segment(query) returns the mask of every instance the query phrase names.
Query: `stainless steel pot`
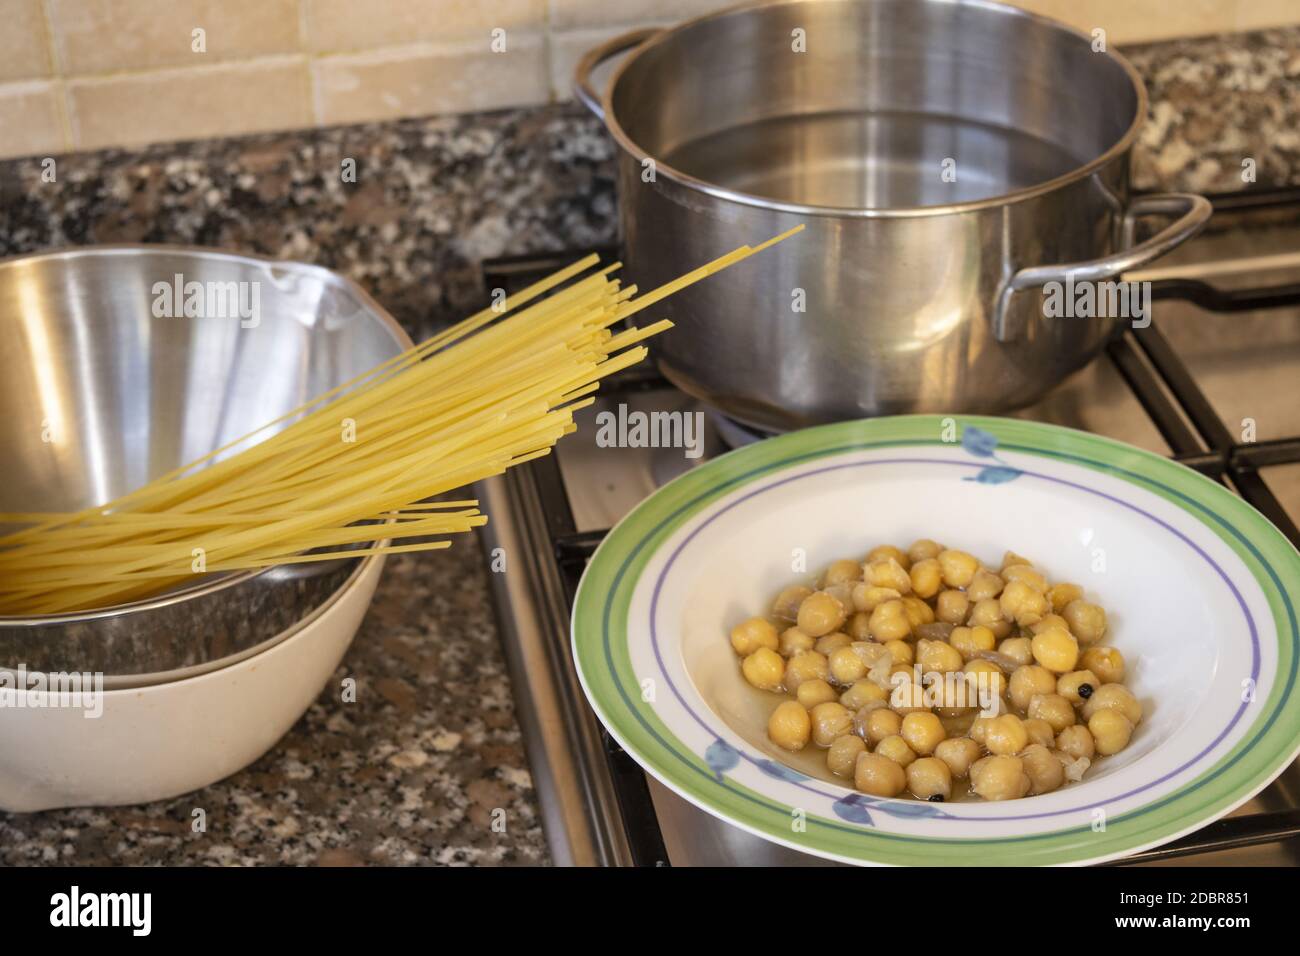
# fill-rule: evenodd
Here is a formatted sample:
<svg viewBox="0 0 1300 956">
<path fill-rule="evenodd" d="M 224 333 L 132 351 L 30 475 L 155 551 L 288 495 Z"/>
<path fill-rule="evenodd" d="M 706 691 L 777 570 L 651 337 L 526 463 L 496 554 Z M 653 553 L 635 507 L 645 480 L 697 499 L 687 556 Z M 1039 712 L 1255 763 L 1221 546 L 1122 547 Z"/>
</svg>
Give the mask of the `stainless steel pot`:
<svg viewBox="0 0 1300 956">
<path fill-rule="evenodd" d="M 1182 193 L 1129 199 L 1128 160 L 1148 107 L 1143 83 L 1125 58 L 1055 21 L 982 0 L 782 0 L 727 9 L 666 31 L 634 31 L 590 51 L 577 67 L 576 94 L 603 119 L 619 146 L 620 208 L 629 279 L 649 288 L 735 247 L 805 223 L 807 230 L 770 253 L 675 295 L 663 308 L 678 325 L 655 344 L 662 370 L 675 384 L 750 425 L 776 430 L 865 415 L 931 411 L 999 412 L 1030 403 L 1097 354 L 1126 317 L 1045 317 L 1043 289 L 1049 281 L 1105 281 L 1156 258 L 1196 233 L 1211 213 L 1206 199 Z M 633 47 L 600 95 L 590 78 L 598 63 Z M 1138 219 L 1156 215 L 1178 217 L 1148 240 L 1135 244 Z"/>
<path fill-rule="evenodd" d="M 352 281 L 321 267 L 199 249 L 162 246 L 103 246 L 0 260 L 0 448 L 4 448 L 4 480 L 0 484 L 0 512 L 73 511 L 104 503 L 236 439 L 410 347 L 410 338 L 382 308 Z M 0 670 L 101 672 L 108 688 L 165 682 L 223 667 L 286 639 L 376 558 L 300 564 L 202 577 L 196 584 L 160 596 L 94 611 L 26 617 L 0 615 Z M 177 283 L 226 296 L 220 314 L 188 317 L 178 313 Z M 240 295 L 248 306 L 248 317 L 233 312 Z"/>
</svg>

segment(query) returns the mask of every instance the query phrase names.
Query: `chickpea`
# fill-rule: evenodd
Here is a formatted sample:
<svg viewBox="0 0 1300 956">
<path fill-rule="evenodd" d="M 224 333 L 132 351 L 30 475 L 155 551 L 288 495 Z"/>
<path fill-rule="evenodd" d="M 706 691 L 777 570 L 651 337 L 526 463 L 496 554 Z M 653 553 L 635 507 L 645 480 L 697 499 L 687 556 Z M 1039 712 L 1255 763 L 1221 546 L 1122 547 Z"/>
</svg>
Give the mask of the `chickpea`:
<svg viewBox="0 0 1300 956">
<path fill-rule="evenodd" d="M 949 642 L 960 654 L 967 661 L 971 660 L 977 653 L 984 651 L 993 651 L 996 644 L 996 638 L 990 629 L 982 625 L 978 625 L 974 627 L 955 627 L 950 636 Z"/>
<path fill-rule="evenodd" d="M 1015 661 L 1022 666 L 1031 664 L 1033 659 L 1031 639 L 1023 637 L 1015 637 L 1002 640 L 997 649 L 999 653 Z"/>
<path fill-rule="evenodd" d="M 1022 627 L 1030 626 L 1039 620 L 1047 613 L 1049 605 L 1046 597 L 1041 591 L 1035 590 L 1027 581 L 1011 580 L 1006 585 L 999 600 L 1003 617 L 1009 620 L 1013 620 Z"/>
<path fill-rule="evenodd" d="M 920 598 L 927 599 L 934 597 L 940 590 L 942 586 L 942 573 L 940 563 L 934 558 L 927 558 L 913 563 L 910 572 L 911 591 Z"/>
<path fill-rule="evenodd" d="M 1023 722 L 1031 745 L 1038 744 L 1051 749 L 1055 744 L 1056 736 L 1050 724 L 1045 720 L 1038 718 L 1030 718 Z"/>
<path fill-rule="evenodd" d="M 800 683 L 795 690 L 796 699 L 801 705 L 810 710 L 820 704 L 836 700 L 837 696 L 834 688 L 825 680 L 818 678 L 813 678 Z"/>
<path fill-rule="evenodd" d="M 883 739 L 876 745 L 874 753 L 891 759 L 901 767 L 905 767 L 916 759 L 916 754 L 901 735 L 893 735 Z"/>
<path fill-rule="evenodd" d="M 969 737 L 981 747 L 985 745 L 987 738 L 987 732 L 990 725 L 995 718 L 979 716 L 973 721 L 968 732 Z"/>
<path fill-rule="evenodd" d="M 1134 728 L 1133 723 L 1118 709 L 1097 710 L 1088 720 L 1088 729 L 1092 735 L 1097 753 L 1104 756 L 1112 755 L 1124 749 L 1130 741 Z"/>
<path fill-rule="evenodd" d="M 933 609 L 921 599 L 908 595 L 901 599 L 905 616 L 914 634 L 918 628 L 933 624 L 935 620 L 935 615 Z"/>
<path fill-rule="evenodd" d="M 814 592 L 810 588 L 800 585 L 795 585 L 783 589 L 774 601 L 771 613 L 774 618 L 784 622 L 793 623 L 797 620 L 798 610 L 803 601 Z"/>
<path fill-rule="evenodd" d="M 768 648 L 760 648 L 742 660 L 742 674 L 750 684 L 761 690 L 774 691 L 780 688 L 787 663 L 774 651 Z"/>
<path fill-rule="evenodd" d="M 867 641 L 856 641 L 849 645 L 851 649 L 863 662 L 869 669 L 875 667 L 887 658 L 892 662 L 892 658 L 886 646 L 875 642 Z"/>
<path fill-rule="evenodd" d="M 928 711 L 930 706 L 926 705 L 924 687 L 915 682 L 915 676 L 911 668 L 903 668 L 901 672 L 891 674 L 892 689 L 889 701 L 891 708 L 901 715 L 922 711 Z"/>
<path fill-rule="evenodd" d="M 1019 798 L 1025 795 L 1032 784 L 1024 769 L 1023 762 L 1017 757 L 1009 755 L 993 755 L 977 761 L 971 768 L 970 773 L 972 788 L 982 799 L 994 801 Z"/>
<path fill-rule="evenodd" d="M 878 744 L 886 738 L 900 734 L 901 728 L 902 716 L 889 709 L 872 709 L 864 714 L 861 710 L 855 717 L 855 730 L 858 735 L 873 745 Z"/>
<path fill-rule="evenodd" d="M 859 680 L 846 690 L 839 698 L 841 704 L 856 712 L 869 703 L 877 701 L 887 703 L 888 697 L 888 691 L 869 680 Z"/>
<path fill-rule="evenodd" d="M 1141 721 L 1143 710 L 1142 705 L 1130 691 L 1121 684 L 1103 684 L 1086 700 L 1082 711 L 1084 719 L 1088 721 L 1091 728 L 1091 718 L 1098 712 L 1110 709 L 1117 710 L 1125 716 L 1131 724 L 1136 725 Z"/>
<path fill-rule="evenodd" d="M 935 615 L 938 620 L 956 625 L 964 623 L 970 608 L 970 600 L 964 592 L 955 590 L 947 590 L 939 593 L 935 608 Z"/>
<path fill-rule="evenodd" d="M 910 665 L 914 663 L 915 653 L 913 646 L 905 641 L 901 640 L 891 640 L 883 645 L 890 653 L 895 664 Z"/>
<path fill-rule="evenodd" d="M 902 766 L 887 757 L 878 754 L 862 753 L 856 760 L 854 771 L 854 782 L 856 789 L 874 796 L 885 797 L 894 797 L 900 794 L 906 786 L 906 775 Z"/>
<path fill-rule="evenodd" d="M 832 595 L 820 590 L 809 595 L 799 606 L 797 621 L 799 628 L 806 633 L 815 638 L 834 632 L 843 624 L 846 618 L 846 610 L 841 602 Z"/>
<path fill-rule="evenodd" d="M 947 736 L 939 717 L 930 712 L 914 712 L 903 717 L 900 735 L 917 755 L 930 756 L 938 744 Z"/>
<path fill-rule="evenodd" d="M 1120 651 L 1114 648 L 1097 646 L 1087 648 L 1083 653 L 1081 660 L 1083 667 L 1097 676 L 1100 684 L 1116 683 L 1122 681 L 1125 675 L 1125 661 Z"/>
<path fill-rule="evenodd" d="M 789 657 L 799 652 L 813 650 L 816 640 L 796 627 L 791 627 L 783 631 L 780 637 L 778 650 L 782 656 Z"/>
<path fill-rule="evenodd" d="M 911 626 L 904 612 L 904 606 L 901 600 L 890 600 L 877 606 L 871 615 L 869 626 L 871 635 L 878 641 L 886 642 L 907 637 L 911 634 Z"/>
<path fill-rule="evenodd" d="M 1046 747 L 1039 744 L 1031 744 L 1019 755 L 1025 772 L 1030 781 L 1029 795 L 1034 795 L 1051 792 L 1061 787 L 1065 780 L 1065 771 L 1062 762 Z"/>
<path fill-rule="evenodd" d="M 856 641 L 865 641 L 870 639 L 869 621 L 871 616 L 867 613 L 859 611 L 851 614 L 845 628 L 846 632 Z"/>
<path fill-rule="evenodd" d="M 803 749 L 809 741 L 812 726 L 809 713 L 798 701 L 788 700 L 779 705 L 770 716 L 768 724 L 768 736 L 777 745 L 787 750 L 796 751 Z"/>
<path fill-rule="evenodd" d="M 1074 705 L 1082 704 L 1102 683 L 1091 670 L 1084 669 L 1070 672 L 1058 678 L 1056 692 Z"/>
<path fill-rule="evenodd" d="M 1060 613 L 1069 624 L 1072 633 L 1080 643 L 1087 645 L 1094 644 L 1104 636 L 1106 631 L 1106 615 L 1104 609 L 1097 605 L 1086 602 L 1081 599 L 1077 599 L 1068 603 Z"/>
<path fill-rule="evenodd" d="M 952 775 L 948 766 L 938 757 L 923 757 L 907 765 L 905 769 L 908 789 L 915 797 L 935 802 L 945 801 L 951 797 L 952 785 Z"/>
<path fill-rule="evenodd" d="M 1005 580 L 1005 571 L 1014 566 L 1019 565 L 1033 565 L 1030 560 L 1009 550 L 1005 552 L 1000 568 L 1000 572 Z"/>
<path fill-rule="evenodd" d="M 1051 587 L 1048 591 L 1048 596 L 1055 614 L 1061 614 L 1067 605 L 1073 601 L 1082 599 L 1084 595 L 1083 588 L 1076 584 L 1062 582 Z"/>
<path fill-rule="evenodd" d="M 1075 668 L 1079 658 L 1079 650 L 1077 641 L 1069 632 L 1059 629 L 1050 629 L 1034 635 L 1031 641 L 1031 647 L 1035 660 L 1041 665 L 1057 674 L 1067 673 Z"/>
<path fill-rule="evenodd" d="M 837 630 L 818 639 L 813 647 L 817 652 L 829 658 L 832 653 L 839 649 L 848 647 L 854 641 L 850 636 Z"/>
<path fill-rule="evenodd" d="M 863 580 L 870 585 L 877 587 L 893 589 L 901 594 L 907 594 L 911 592 L 911 584 L 910 575 L 897 560 L 893 557 L 875 561 L 864 566 Z"/>
<path fill-rule="evenodd" d="M 1042 631 L 1054 628 L 1069 631 L 1068 622 L 1058 615 L 1050 612 L 1029 628 L 1031 634 L 1036 634 Z"/>
<path fill-rule="evenodd" d="M 1011 675 L 1008 686 L 1008 693 L 1011 703 L 1019 710 L 1026 711 L 1033 696 L 1054 693 L 1056 686 L 1056 676 L 1046 668 L 1035 665 L 1027 665 L 1017 668 Z"/>
<path fill-rule="evenodd" d="M 971 626 L 982 626 L 988 628 L 998 639 L 1007 638 L 1012 632 L 1012 623 L 1003 614 L 1000 602 L 997 598 L 989 598 L 976 602 L 972 607 L 966 623 Z"/>
<path fill-rule="evenodd" d="M 1056 739 L 1056 748 L 1076 760 L 1082 758 L 1091 760 L 1096 752 L 1093 737 L 1087 726 L 1078 723 L 1062 730 Z"/>
<path fill-rule="evenodd" d="M 950 588 L 965 588 L 970 584 L 979 567 L 979 561 L 968 553 L 957 550 L 944 550 L 936 557 L 940 564 L 944 583 Z"/>
<path fill-rule="evenodd" d="M 776 628 L 768 621 L 755 616 L 731 628 L 730 637 L 731 643 L 736 653 L 742 657 L 748 656 L 760 647 L 764 647 L 775 650 L 779 647 L 780 641 Z"/>
<path fill-rule="evenodd" d="M 822 580 L 823 587 L 836 584 L 854 582 L 862 579 L 863 573 L 861 566 L 855 561 L 848 559 L 834 561 L 827 569 Z"/>
<path fill-rule="evenodd" d="M 818 679 L 829 682 L 830 674 L 828 662 L 825 656 L 815 651 L 805 651 L 793 655 L 784 665 L 783 683 L 787 691 L 796 692 L 801 684 L 807 680 Z"/>
<path fill-rule="evenodd" d="M 927 688 L 934 702 L 933 706 L 940 717 L 958 717 L 978 707 L 977 686 L 975 680 L 960 671 L 954 671 L 932 677 Z"/>
<path fill-rule="evenodd" d="M 981 568 L 973 577 L 971 582 L 966 589 L 966 593 L 971 602 L 976 603 L 980 601 L 997 597 L 1003 589 L 1005 582 L 1002 577 L 988 570 Z"/>
<path fill-rule="evenodd" d="M 966 674 L 974 679 L 976 688 L 979 694 L 979 703 L 982 710 L 986 707 L 986 696 L 995 699 L 999 699 L 1007 692 L 1008 681 L 1002 670 L 993 662 L 980 659 L 976 659 L 968 662 L 963 669 Z"/>
<path fill-rule="evenodd" d="M 866 747 L 862 739 L 854 735 L 845 735 L 835 739 L 828 749 L 826 759 L 828 769 L 837 776 L 848 777 L 853 775 L 858 755 L 865 753 Z"/>
<path fill-rule="evenodd" d="M 1019 753 L 1028 744 L 1028 733 L 1021 718 L 1010 713 L 991 719 L 985 733 L 984 745 L 992 754 L 1013 755 Z"/>
<path fill-rule="evenodd" d="M 1033 695 L 1028 702 L 1027 713 L 1029 718 L 1042 720 L 1048 723 L 1054 732 L 1059 732 L 1076 722 L 1074 710 L 1069 700 L 1058 694 L 1051 693 Z"/>
<path fill-rule="evenodd" d="M 1046 593 L 1048 589 L 1048 583 L 1045 577 L 1030 565 L 1026 564 L 1008 566 L 1001 575 L 1002 579 L 1006 582 L 1019 581 L 1024 582 L 1040 593 Z"/>
<path fill-rule="evenodd" d="M 975 741 L 968 737 L 951 737 L 942 741 L 936 746 L 934 755 L 946 764 L 954 778 L 961 778 L 967 775 L 971 766 L 980 756 L 980 747 Z"/>
<path fill-rule="evenodd" d="M 828 747 L 837 737 L 852 733 L 853 723 L 853 713 L 837 701 L 817 704 L 811 711 L 812 736 L 814 743 L 822 747 Z"/>
<path fill-rule="evenodd" d="M 949 644 L 939 641 L 918 641 L 915 661 L 920 665 L 923 674 L 933 672 L 947 673 L 961 671 L 964 664 L 963 658 L 956 648 Z"/>
<path fill-rule="evenodd" d="M 913 565 L 921 561 L 937 558 L 940 552 L 944 550 L 942 545 L 930 539 L 918 539 L 908 548 L 908 556 Z"/>
<path fill-rule="evenodd" d="M 860 582 L 851 589 L 851 599 L 855 609 L 861 612 L 870 612 L 887 601 L 901 599 L 901 593 L 893 588 L 875 586 L 865 582 Z"/>
<path fill-rule="evenodd" d="M 905 571 L 910 567 L 911 559 L 907 554 L 897 547 L 890 545 L 878 545 L 867 554 L 865 563 L 869 564 L 885 560 L 892 560 L 898 563 Z"/>
</svg>

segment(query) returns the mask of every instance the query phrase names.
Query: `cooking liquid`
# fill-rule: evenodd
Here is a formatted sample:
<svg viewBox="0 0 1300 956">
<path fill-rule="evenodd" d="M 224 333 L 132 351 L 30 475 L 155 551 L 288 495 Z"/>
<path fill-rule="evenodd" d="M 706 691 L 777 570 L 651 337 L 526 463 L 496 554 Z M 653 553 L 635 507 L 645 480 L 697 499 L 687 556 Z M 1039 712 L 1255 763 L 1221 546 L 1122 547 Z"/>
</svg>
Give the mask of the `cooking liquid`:
<svg viewBox="0 0 1300 956">
<path fill-rule="evenodd" d="M 839 112 L 776 117 L 730 128 L 675 146 L 662 157 L 665 164 L 711 184 L 779 201 L 814 205 L 879 209 L 937 205 L 986 199 L 1046 182 L 1075 170 L 1083 162 L 1057 145 L 1022 131 L 954 117 L 904 112 L 849 113 Z"/>
</svg>

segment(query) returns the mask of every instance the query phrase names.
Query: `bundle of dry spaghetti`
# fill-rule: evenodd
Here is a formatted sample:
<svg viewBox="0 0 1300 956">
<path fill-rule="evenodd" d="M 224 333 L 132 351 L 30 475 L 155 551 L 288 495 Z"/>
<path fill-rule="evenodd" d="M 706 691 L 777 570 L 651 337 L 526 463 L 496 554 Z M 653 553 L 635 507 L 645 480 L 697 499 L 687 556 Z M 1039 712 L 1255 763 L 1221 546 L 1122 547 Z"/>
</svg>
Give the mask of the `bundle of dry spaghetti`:
<svg viewBox="0 0 1300 956">
<path fill-rule="evenodd" d="M 0 521 L 21 528 L 0 538 L 0 614 L 46 614 L 117 605 L 191 581 L 195 575 L 283 564 L 448 547 L 445 535 L 467 531 L 486 522 L 473 500 L 427 500 L 547 453 L 558 439 L 575 429 L 573 413 L 592 402 L 601 378 L 639 362 L 648 352 L 639 342 L 671 326 L 667 320 L 614 333 L 611 328 L 676 291 L 782 240 L 801 226 L 755 247 L 743 247 L 641 297 L 611 276 L 619 264 L 595 270 L 597 256 L 585 258 L 249 434 L 114 501 L 78 512 L 0 514 Z"/>
</svg>

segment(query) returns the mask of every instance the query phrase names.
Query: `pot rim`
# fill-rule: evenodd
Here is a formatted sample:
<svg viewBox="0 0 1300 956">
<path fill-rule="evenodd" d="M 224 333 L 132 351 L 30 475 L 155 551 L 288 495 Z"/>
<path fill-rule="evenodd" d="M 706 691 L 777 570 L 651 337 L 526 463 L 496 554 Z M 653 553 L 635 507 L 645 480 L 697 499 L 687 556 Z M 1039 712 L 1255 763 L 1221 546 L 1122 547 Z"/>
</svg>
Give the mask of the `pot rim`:
<svg viewBox="0 0 1300 956">
<path fill-rule="evenodd" d="M 85 256 L 147 254 L 186 254 L 253 264 L 261 267 L 287 270 L 302 274 L 314 274 L 347 290 L 379 321 L 403 351 L 414 346 L 410 337 L 391 315 L 357 282 L 336 271 L 314 264 L 186 244 L 148 243 L 119 243 L 58 248 L 0 258 L 0 270 L 34 260 L 67 259 Z M 282 565 L 274 565 L 266 568 L 214 573 L 199 581 L 152 596 L 118 604 L 83 610 L 44 615 L 0 615 L 0 629 L 65 625 L 143 613 L 235 587 L 256 577 L 269 574 Z M 384 555 L 365 555 L 357 557 L 358 565 L 334 593 L 348 586 L 375 559 Z"/>
<path fill-rule="evenodd" d="M 984 199 L 936 205 L 877 208 L 831 206 L 786 202 L 728 188 L 694 177 L 653 157 L 632 140 L 621 125 L 613 108 L 612 95 L 625 71 L 647 51 L 704 22 L 770 7 L 820 2 L 825 0 L 761 0 L 738 3 L 664 29 L 641 43 L 617 65 L 601 96 L 604 124 L 620 147 L 638 161 L 654 160 L 656 175 L 662 173 L 672 182 L 722 200 L 776 212 L 828 218 L 909 219 L 979 211 L 1035 199 L 1082 180 L 1128 153 L 1146 120 L 1149 102 L 1145 84 L 1129 60 L 1110 46 L 1101 54 L 1116 63 L 1126 74 L 1137 99 L 1133 119 L 1123 135 L 1104 152 L 1067 173 L 1035 185 Z M 982 8 L 1027 19 L 1091 43 L 1091 37 L 1058 20 L 992 0 L 912 0 L 918 2 Z"/>
</svg>

